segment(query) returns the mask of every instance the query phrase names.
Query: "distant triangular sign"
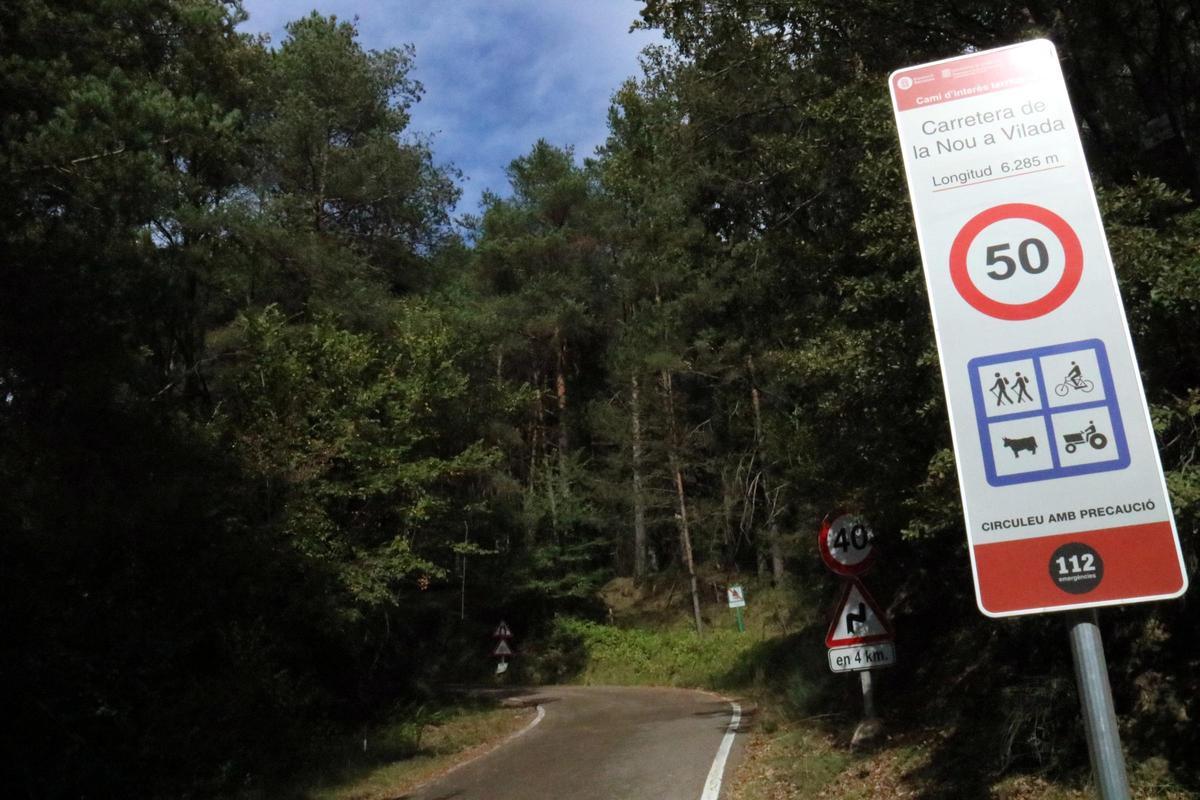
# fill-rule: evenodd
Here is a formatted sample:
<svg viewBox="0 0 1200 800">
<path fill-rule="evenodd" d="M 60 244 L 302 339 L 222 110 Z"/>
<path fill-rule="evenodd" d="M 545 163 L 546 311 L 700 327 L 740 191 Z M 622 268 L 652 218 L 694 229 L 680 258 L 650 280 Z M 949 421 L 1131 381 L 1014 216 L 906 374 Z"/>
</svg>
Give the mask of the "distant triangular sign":
<svg viewBox="0 0 1200 800">
<path fill-rule="evenodd" d="M 497 644 L 493 652 L 493 655 L 499 657 L 504 657 L 512 655 L 514 653 L 506 641 L 502 639 Z"/>
<path fill-rule="evenodd" d="M 894 640 L 894 633 L 890 621 L 859 580 L 855 579 L 846 583 L 836 611 L 826 636 L 826 644 L 829 648 L 860 644 L 866 644 Z"/>
<path fill-rule="evenodd" d="M 512 638 L 512 634 L 511 630 L 505 621 L 501 621 L 493 634 L 493 638 L 504 639 Z"/>
</svg>

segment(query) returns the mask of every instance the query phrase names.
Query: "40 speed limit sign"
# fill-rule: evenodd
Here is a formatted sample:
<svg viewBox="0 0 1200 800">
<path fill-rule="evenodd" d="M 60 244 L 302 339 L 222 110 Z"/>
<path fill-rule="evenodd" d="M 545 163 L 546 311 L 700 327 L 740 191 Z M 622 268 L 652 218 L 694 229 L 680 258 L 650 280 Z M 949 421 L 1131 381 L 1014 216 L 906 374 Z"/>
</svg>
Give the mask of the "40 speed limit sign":
<svg viewBox="0 0 1200 800">
<path fill-rule="evenodd" d="M 1187 579 L 1148 411 L 1107 244 L 1056 51 L 1048 41 L 1038 40 L 899 70 L 890 76 L 890 89 L 918 235 L 946 393 L 979 608 L 991 617 L 1170 598 L 1186 591 Z"/>
<path fill-rule="evenodd" d="M 833 573 L 846 577 L 856 576 L 870 568 L 876 558 L 875 535 L 865 520 L 859 515 L 843 512 L 836 512 L 825 517 L 818 534 L 818 548 L 823 562 Z"/>
</svg>

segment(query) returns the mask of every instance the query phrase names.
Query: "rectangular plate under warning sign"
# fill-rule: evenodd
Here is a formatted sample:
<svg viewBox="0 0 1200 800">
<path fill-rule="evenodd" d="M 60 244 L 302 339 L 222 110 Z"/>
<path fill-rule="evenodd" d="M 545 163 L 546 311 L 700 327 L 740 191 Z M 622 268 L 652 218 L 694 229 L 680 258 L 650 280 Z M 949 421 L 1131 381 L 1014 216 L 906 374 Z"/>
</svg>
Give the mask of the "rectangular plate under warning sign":
<svg viewBox="0 0 1200 800">
<path fill-rule="evenodd" d="M 831 671 L 837 673 L 844 672 L 861 671 L 892 666 L 896 663 L 895 645 L 891 642 L 883 642 L 874 644 L 834 648 L 828 650 L 828 658 Z"/>
<path fill-rule="evenodd" d="M 994 617 L 1171 598 L 1186 591 L 1187 579 L 1154 436 L 1109 250 L 1057 54 L 1050 41 L 1038 40 L 897 70 L 889 81 L 939 351 L 979 608 Z"/>
</svg>

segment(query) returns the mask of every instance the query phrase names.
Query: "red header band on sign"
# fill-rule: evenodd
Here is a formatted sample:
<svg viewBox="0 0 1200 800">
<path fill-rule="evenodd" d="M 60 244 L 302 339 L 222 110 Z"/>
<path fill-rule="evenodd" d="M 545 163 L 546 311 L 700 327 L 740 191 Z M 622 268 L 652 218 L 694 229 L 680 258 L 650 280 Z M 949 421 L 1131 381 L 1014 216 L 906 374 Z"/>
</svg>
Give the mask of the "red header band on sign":
<svg viewBox="0 0 1200 800">
<path fill-rule="evenodd" d="M 976 56 L 931 64 L 898 71 L 891 76 L 897 107 L 901 112 L 1025 86 L 1043 80 L 1047 74 L 1044 58 L 1056 58 L 1052 48 L 1047 47 L 1032 55 L 1029 48 L 1008 48 L 982 53 Z"/>
</svg>

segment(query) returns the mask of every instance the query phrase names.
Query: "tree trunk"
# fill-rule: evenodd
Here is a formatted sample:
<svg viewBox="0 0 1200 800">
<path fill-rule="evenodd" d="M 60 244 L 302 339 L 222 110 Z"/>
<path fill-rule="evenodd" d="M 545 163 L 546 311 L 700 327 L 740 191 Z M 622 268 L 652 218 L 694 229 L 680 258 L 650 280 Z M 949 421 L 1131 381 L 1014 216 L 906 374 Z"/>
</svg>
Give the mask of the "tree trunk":
<svg viewBox="0 0 1200 800">
<path fill-rule="evenodd" d="M 772 578 L 775 585 L 779 585 L 785 578 L 785 563 L 778 523 L 773 517 L 768 527 L 768 539 L 770 547 Z"/>
<path fill-rule="evenodd" d="M 566 342 L 557 326 L 554 331 L 554 344 L 556 353 L 555 364 L 555 392 L 557 404 L 558 430 L 557 455 L 557 489 L 560 496 L 566 498 L 569 494 L 569 488 L 567 464 L 569 443 L 567 420 L 567 387 L 565 375 L 566 357 Z M 555 525 L 556 535 L 559 529 Z"/>
<path fill-rule="evenodd" d="M 732 479 L 728 473 L 728 468 L 722 468 L 721 475 L 722 517 L 723 543 L 723 558 L 732 563 L 736 563 L 737 537 L 734 532 L 733 517 L 735 502 L 734 494 L 736 479 Z"/>
<path fill-rule="evenodd" d="M 544 432 L 544 405 L 540 389 L 541 374 L 535 372 L 532 384 L 535 388 L 534 399 L 534 417 L 530 431 L 530 453 L 528 477 L 528 488 L 532 493 L 536 484 L 536 473 L 538 468 L 539 458 Z"/>
<path fill-rule="evenodd" d="M 319 233 L 323 230 L 324 208 L 329 151 L 329 137 L 333 134 L 329 132 L 321 146 L 320 165 L 315 171 L 314 180 L 314 195 L 312 204 L 313 226 L 314 232 Z"/>
<path fill-rule="evenodd" d="M 685 564 L 688 572 L 696 631 L 698 635 L 703 635 L 703 625 L 701 615 L 697 578 L 695 573 L 685 493 L 681 470 L 677 458 L 673 458 L 674 463 L 673 470 L 679 506 L 681 546 L 683 551 Z"/>
<path fill-rule="evenodd" d="M 555 386 L 558 412 L 558 455 L 561 472 L 565 475 L 565 461 L 569 445 L 566 415 L 567 409 L 567 386 L 565 376 L 566 344 L 558 328 L 554 330 L 554 343 L 556 354 Z"/>
<path fill-rule="evenodd" d="M 679 532 L 684 565 L 688 572 L 696 632 L 703 636 L 703 625 L 701 615 L 698 585 L 694 564 L 686 495 L 678 450 L 680 445 L 674 409 L 672 380 L 669 370 L 664 370 L 660 373 L 667 403 L 667 412 L 669 425 L 668 446 L 669 465 L 673 475 L 678 505 Z"/>
<path fill-rule="evenodd" d="M 645 513 L 645 502 L 642 472 L 643 448 L 641 424 L 640 398 L 638 377 L 635 372 L 631 377 L 631 419 L 634 534 L 633 575 L 636 580 L 642 580 L 646 574 L 646 553 L 647 549 Z"/>
<path fill-rule="evenodd" d="M 777 586 L 785 578 L 785 565 L 778 523 L 778 496 L 771 497 L 769 476 L 763 449 L 763 438 L 761 416 L 761 403 L 760 394 L 756 381 L 752 356 L 747 356 L 746 362 L 751 385 L 751 399 L 754 418 L 755 450 L 763 461 L 761 485 L 768 516 L 767 525 L 767 540 L 769 548 L 773 581 Z"/>
<path fill-rule="evenodd" d="M 542 478 L 545 484 L 552 529 L 557 539 L 558 529 L 558 521 L 555 480 L 552 474 L 553 470 L 548 465 L 545 425 L 545 404 L 543 398 L 542 372 L 535 371 L 533 384 L 535 388 L 535 417 L 531 439 L 531 451 L 529 471 L 529 492 L 536 494 L 538 479 Z M 536 542 L 536 521 L 527 530 L 528 545 L 532 547 Z"/>
<path fill-rule="evenodd" d="M 546 491 L 549 510 L 551 518 L 551 525 L 556 545 L 561 545 L 558 510 L 557 503 L 557 482 L 554 472 L 556 471 L 547 464 L 544 470 Z"/>
</svg>

